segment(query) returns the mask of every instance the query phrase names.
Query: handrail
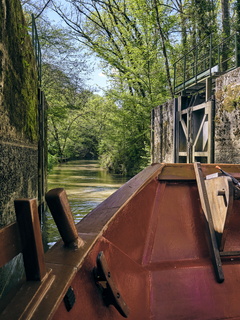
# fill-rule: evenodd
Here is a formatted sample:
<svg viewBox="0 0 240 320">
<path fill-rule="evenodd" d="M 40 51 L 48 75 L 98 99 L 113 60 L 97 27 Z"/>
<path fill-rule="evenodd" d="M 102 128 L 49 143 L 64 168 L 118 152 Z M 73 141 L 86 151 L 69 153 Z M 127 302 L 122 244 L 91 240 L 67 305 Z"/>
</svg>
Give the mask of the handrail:
<svg viewBox="0 0 240 320">
<path fill-rule="evenodd" d="M 240 59 L 239 36 L 237 32 L 229 37 L 225 38 L 219 43 L 214 45 L 216 42 L 212 35 L 208 36 L 200 43 L 193 47 L 184 55 L 177 60 L 173 65 L 174 69 L 174 93 L 185 90 L 190 85 L 198 83 L 201 78 L 207 76 L 211 77 L 215 72 L 225 72 L 240 66 Z"/>
<path fill-rule="evenodd" d="M 37 66 L 38 80 L 40 88 L 41 86 L 42 71 L 41 64 L 42 66 L 41 59 L 42 61 L 41 53 L 41 49 L 38 34 L 36 25 L 35 20 L 34 14 L 32 14 L 32 42 L 34 50 L 35 57 Z"/>
</svg>

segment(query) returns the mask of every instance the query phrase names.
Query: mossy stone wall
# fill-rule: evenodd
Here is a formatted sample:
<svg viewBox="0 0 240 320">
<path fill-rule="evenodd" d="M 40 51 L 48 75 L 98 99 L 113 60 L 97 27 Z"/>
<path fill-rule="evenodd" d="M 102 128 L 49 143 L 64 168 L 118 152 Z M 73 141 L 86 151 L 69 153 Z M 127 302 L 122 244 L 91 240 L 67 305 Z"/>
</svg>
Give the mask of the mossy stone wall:
<svg viewBox="0 0 240 320">
<path fill-rule="evenodd" d="M 30 37 L 28 33 L 28 29 L 25 23 L 21 5 L 19 0 L 0 0 L 0 228 L 15 221 L 14 200 L 18 198 L 37 198 L 38 194 L 38 85 L 35 61 Z M 23 264 L 21 255 L 19 255 L 0 270 L 0 297 L 6 295 L 22 278 L 24 274 Z"/>
<path fill-rule="evenodd" d="M 36 67 L 31 41 L 25 21 L 20 2 L 19 0 L 0 0 L 0 156 L 0 226 L 3 226 L 15 220 L 15 215 L 13 202 L 15 198 L 28 197 L 37 197 L 38 165 L 38 126 L 37 122 L 38 108 L 38 87 Z"/>
<path fill-rule="evenodd" d="M 216 99 L 215 116 L 215 137 L 214 141 L 215 147 L 214 154 L 215 152 L 215 162 L 220 163 L 240 163 L 240 68 L 237 68 L 223 75 L 216 79 L 216 88 L 215 95 Z"/>
<path fill-rule="evenodd" d="M 152 124 L 152 143 L 151 141 L 152 147 L 152 162 L 163 162 L 174 163 L 174 149 L 173 145 L 174 141 L 174 128 L 175 106 L 175 101 L 173 98 L 164 104 L 157 107 L 152 110 L 152 116 L 154 120 Z"/>
<path fill-rule="evenodd" d="M 215 115 L 213 121 L 213 126 L 214 130 L 213 135 L 213 145 L 214 163 L 240 163 L 240 68 L 237 68 L 217 78 L 215 84 Z M 173 105 L 173 100 L 171 100 L 166 103 L 153 109 L 153 117 L 154 121 L 152 125 L 153 132 L 152 137 L 152 162 L 174 162 L 174 119 L 175 111 Z"/>
</svg>

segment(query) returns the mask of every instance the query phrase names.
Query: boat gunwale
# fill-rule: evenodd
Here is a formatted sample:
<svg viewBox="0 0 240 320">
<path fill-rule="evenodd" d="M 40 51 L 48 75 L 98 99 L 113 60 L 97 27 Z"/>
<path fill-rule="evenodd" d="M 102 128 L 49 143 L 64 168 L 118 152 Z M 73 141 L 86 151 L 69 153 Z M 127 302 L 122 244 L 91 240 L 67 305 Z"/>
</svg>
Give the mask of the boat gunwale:
<svg viewBox="0 0 240 320">
<path fill-rule="evenodd" d="M 17 292 L 7 307 L 0 311 L 0 316 L 6 316 L 12 313 L 20 319 L 24 314 L 24 319 L 51 319 L 64 297 L 75 276 L 80 269 L 86 257 L 107 228 L 113 219 L 114 220 L 120 210 L 153 179 L 158 176 L 165 164 L 152 164 L 132 178 L 94 209 L 76 225 L 78 233 L 85 242 L 84 246 L 78 249 L 74 250 L 65 247 L 61 239 L 51 248 L 45 253 L 45 261 L 47 269 L 51 271 L 48 273 L 55 276 L 44 296 L 39 297 L 39 304 L 34 298 L 31 302 L 22 300 L 21 307 L 17 302 Z M 21 285 L 25 292 L 29 291 L 34 283 L 29 281 Z M 99 220 L 99 212 L 105 213 L 107 217 L 96 224 L 97 216 Z M 37 290 L 43 286 L 47 279 L 37 284 Z M 117 205 L 111 206 L 112 201 L 117 201 Z M 88 228 L 87 232 L 83 232 L 86 227 Z M 15 305 L 14 311 L 10 306 Z M 125 190 L 129 190 L 128 191 L 124 197 Z M 34 314 L 32 311 L 34 308 Z M 28 295 L 26 295 L 28 300 Z M 95 223 L 93 224 L 94 219 Z"/>
</svg>

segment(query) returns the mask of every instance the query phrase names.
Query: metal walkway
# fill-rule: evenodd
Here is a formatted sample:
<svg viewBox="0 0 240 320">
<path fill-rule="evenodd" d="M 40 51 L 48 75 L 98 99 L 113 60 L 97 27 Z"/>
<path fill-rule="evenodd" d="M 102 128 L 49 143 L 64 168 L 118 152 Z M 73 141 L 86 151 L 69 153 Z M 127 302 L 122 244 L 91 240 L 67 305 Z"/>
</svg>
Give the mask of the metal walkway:
<svg viewBox="0 0 240 320">
<path fill-rule="evenodd" d="M 206 38 L 200 43 L 194 47 L 178 60 L 174 64 L 174 92 L 176 95 L 184 92 L 184 94 L 191 94 L 199 91 L 205 89 L 207 85 L 206 80 L 211 79 L 212 82 L 218 76 L 239 66 L 240 64 L 239 34 L 234 34 L 219 43 L 210 36 Z"/>
</svg>

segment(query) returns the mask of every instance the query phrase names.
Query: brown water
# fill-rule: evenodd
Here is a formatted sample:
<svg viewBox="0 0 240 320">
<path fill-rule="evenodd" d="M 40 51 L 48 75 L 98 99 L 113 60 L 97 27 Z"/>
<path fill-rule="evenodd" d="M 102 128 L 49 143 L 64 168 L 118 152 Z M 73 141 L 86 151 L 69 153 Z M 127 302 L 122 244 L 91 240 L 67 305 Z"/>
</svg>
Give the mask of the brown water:
<svg viewBox="0 0 240 320">
<path fill-rule="evenodd" d="M 71 209 L 74 217 L 75 223 L 79 222 L 83 217 L 114 192 L 123 184 L 127 181 L 126 177 L 119 175 L 114 175 L 110 174 L 105 170 L 100 167 L 97 161 L 85 161 L 81 160 L 79 161 L 71 161 L 56 167 L 54 169 L 48 177 L 48 190 L 61 187 L 65 189 L 67 193 Z M 58 231 L 50 213 L 47 211 L 43 225 L 44 243 L 46 249 L 54 244 L 60 237 Z"/>
</svg>

